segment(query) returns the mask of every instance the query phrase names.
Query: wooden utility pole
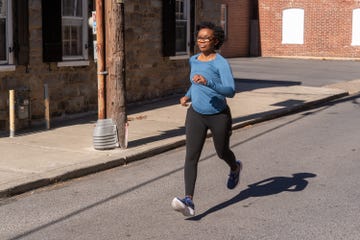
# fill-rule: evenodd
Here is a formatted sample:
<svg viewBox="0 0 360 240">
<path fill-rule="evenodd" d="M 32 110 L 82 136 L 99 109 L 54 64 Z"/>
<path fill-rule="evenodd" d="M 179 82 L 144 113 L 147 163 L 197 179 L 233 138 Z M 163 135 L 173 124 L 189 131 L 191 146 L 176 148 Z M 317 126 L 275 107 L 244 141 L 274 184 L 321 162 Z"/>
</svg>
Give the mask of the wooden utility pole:
<svg viewBox="0 0 360 240">
<path fill-rule="evenodd" d="M 106 33 L 105 37 L 106 41 L 106 63 L 108 74 L 106 84 L 106 116 L 114 121 L 117 127 L 120 148 L 127 148 L 127 123 L 126 102 L 125 55 L 124 25 L 124 0 L 105 0 L 105 17 Z"/>
<path fill-rule="evenodd" d="M 96 0 L 96 37 L 97 43 L 96 41 L 97 64 L 97 68 L 98 90 L 98 119 L 105 119 L 106 115 L 105 102 L 105 77 L 106 73 L 105 69 L 105 51 L 104 38 L 105 34 L 104 21 L 104 7 L 103 0 Z"/>
</svg>

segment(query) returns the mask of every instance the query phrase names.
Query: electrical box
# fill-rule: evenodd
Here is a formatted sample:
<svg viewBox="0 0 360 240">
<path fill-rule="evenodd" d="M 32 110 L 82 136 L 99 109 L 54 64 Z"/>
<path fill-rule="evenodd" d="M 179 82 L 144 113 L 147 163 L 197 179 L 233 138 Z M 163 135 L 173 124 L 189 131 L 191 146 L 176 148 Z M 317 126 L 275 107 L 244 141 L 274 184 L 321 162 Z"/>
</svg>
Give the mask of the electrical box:
<svg viewBox="0 0 360 240">
<path fill-rule="evenodd" d="M 15 89 L 16 96 L 15 98 L 16 106 L 16 112 L 17 118 L 22 120 L 25 119 L 29 120 L 30 118 L 30 90 L 26 88 Z"/>
</svg>

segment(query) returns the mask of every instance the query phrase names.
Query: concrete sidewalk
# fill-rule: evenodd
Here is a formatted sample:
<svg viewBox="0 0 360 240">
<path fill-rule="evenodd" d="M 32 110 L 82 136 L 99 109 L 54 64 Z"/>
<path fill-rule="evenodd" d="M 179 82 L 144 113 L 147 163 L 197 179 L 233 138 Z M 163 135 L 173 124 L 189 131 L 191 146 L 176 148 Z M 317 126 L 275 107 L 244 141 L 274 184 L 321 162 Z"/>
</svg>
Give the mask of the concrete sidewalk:
<svg viewBox="0 0 360 240">
<path fill-rule="evenodd" d="M 184 123 L 186 108 L 179 105 L 177 98 L 131 108 L 129 112 L 129 141 L 128 148 L 124 150 L 120 149 L 98 151 L 93 148 L 93 132 L 96 121 L 96 115 L 72 121 L 68 125 L 56 126 L 49 130 L 42 130 L 17 135 L 13 138 L 5 137 L 0 137 L 0 198 L 6 197 L 32 190 L 43 186 L 111 168 L 148 157 L 185 144 L 184 129 Z M 350 93 L 354 94 L 360 92 L 360 80 L 353 80 L 325 87 L 310 87 L 298 85 L 261 88 L 238 92 L 233 99 L 229 99 L 229 104 L 231 108 L 233 117 L 233 127 L 237 128 L 278 117 L 293 112 L 299 111 L 321 103 L 346 96 Z"/>
</svg>

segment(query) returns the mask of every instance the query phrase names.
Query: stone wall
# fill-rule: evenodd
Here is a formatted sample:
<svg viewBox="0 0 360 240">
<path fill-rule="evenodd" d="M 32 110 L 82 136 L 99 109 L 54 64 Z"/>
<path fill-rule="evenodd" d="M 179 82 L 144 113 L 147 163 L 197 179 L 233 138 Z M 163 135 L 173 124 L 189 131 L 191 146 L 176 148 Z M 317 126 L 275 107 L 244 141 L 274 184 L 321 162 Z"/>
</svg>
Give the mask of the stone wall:
<svg viewBox="0 0 360 240">
<path fill-rule="evenodd" d="M 68 116 L 77 113 L 93 112 L 97 110 L 97 85 L 96 64 L 93 60 L 93 49 L 89 50 L 90 66 L 76 67 L 58 67 L 56 63 L 44 63 L 42 59 L 42 33 L 41 0 L 29 0 L 30 62 L 28 66 L 16 66 L 16 71 L 0 72 L 0 130 L 8 130 L 8 93 L 10 89 L 29 89 L 31 101 L 31 119 L 40 121 L 44 120 L 44 84 L 48 84 L 50 95 L 50 109 L 52 118 Z M 125 31 L 126 77 L 127 99 L 128 103 L 141 102 L 179 93 L 184 93 L 188 86 L 188 58 L 174 60 L 162 56 L 161 48 L 161 20 L 162 0 L 130 0 L 125 2 Z M 220 0 L 197 0 L 196 21 L 220 19 Z M 89 46 L 92 46 L 92 33 L 89 29 Z M 25 126 L 26 122 L 17 120 L 18 127 Z"/>
<path fill-rule="evenodd" d="M 8 98 L 10 89 L 28 89 L 29 93 L 31 110 L 31 118 L 35 120 L 44 118 L 44 84 L 48 84 L 50 96 L 50 106 L 51 116 L 54 117 L 94 110 L 97 108 L 97 95 L 96 64 L 91 60 L 89 66 L 81 67 L 58 67 L 56 63 L 44 63 L 42 59 L 42 31 L 41 8 L 41 0 L 29 0 L 29 23 L 30 61 L 28 66 L 21 66 L 17 65 L 15 71 L 4 72 L 0 72 L 0 130 L 8 129 Z M 27 121 L 16 119 L 17 129 L 27 125 Z"/>
<path fill-rule="evenodd" d="M 125 22 L 126 30 L 125 34 L 126 42 L 126 61 L 127 67 L 126 76 L 127 98 L 129 102 L 143 101 L 177 93 L 184 93 L 188 86 L 188 59 L 178 60 L 172 60 L 167 57 L 162 57 L 161 48 L 162 37 L 161 28 L 162 25 L 161 20 L 162 1 L 158 0 L 142 0 L 140 1 L 125 1 L 125 7 L 126 17 Z M 220 0 L 196 0 L 196 22 L 205 21 L 220 21 Z"/>
<path fill-rule="evenodd" d="M 181 60 L 172 60 L 162 57 L 162 34 L 161 30 L 162 26 L 161 19 L 162 5 L 162 1 L 127 1 L 125 7 L 126 14 L 125 19 L 126 74 L 127 100 L 130 102 L 147 100 L 178 92 L 183 92 L 186 86 L 187 66 L 187 59 Z"/>
</svg>

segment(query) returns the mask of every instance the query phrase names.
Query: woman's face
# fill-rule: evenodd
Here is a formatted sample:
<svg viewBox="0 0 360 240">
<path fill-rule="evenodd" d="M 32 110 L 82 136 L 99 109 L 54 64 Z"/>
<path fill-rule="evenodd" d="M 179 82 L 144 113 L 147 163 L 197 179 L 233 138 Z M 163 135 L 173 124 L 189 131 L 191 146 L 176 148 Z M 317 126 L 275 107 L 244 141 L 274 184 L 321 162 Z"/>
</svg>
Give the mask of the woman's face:
<svg viewBox="0 0 360 240">
<path fill-rule="evenodd" d="M 197 44 L 201 52 L 212 52 L 214 51 L 214 47 L 216 43 L 217 40 L 214 37 L 214 31 L 210 29 L 206 28 L 202 28 L 198 33 L 197 38 Z"/>
</svg>

